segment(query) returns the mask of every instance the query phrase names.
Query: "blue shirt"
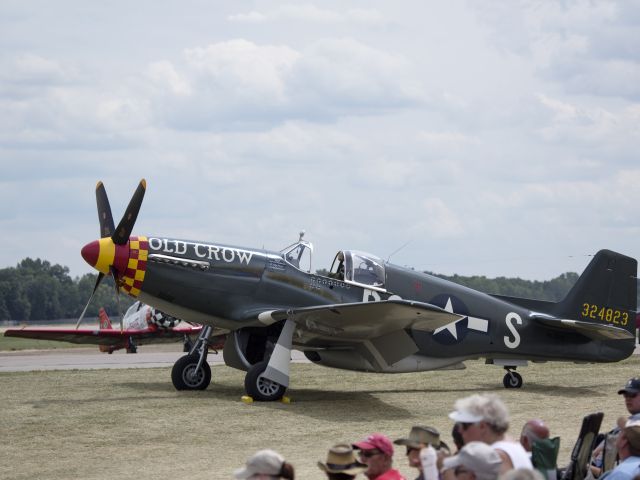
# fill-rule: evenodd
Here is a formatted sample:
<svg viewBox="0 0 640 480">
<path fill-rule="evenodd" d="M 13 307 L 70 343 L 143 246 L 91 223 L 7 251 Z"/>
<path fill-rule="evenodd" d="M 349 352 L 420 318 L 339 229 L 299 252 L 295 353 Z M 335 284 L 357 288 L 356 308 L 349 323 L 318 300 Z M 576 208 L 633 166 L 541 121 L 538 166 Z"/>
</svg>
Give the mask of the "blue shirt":
<svg viewBox="0 0 640 480">
<path fill-rule="evenodd" d="M 609 472 L 602 477 L 601 476 L 601 480 L 632 480 L 636 476 L 640 474 L 640 457 L 635 456 L 631 456 L 626 459 L 622 462 L 614 469 Z"/>
</svg>

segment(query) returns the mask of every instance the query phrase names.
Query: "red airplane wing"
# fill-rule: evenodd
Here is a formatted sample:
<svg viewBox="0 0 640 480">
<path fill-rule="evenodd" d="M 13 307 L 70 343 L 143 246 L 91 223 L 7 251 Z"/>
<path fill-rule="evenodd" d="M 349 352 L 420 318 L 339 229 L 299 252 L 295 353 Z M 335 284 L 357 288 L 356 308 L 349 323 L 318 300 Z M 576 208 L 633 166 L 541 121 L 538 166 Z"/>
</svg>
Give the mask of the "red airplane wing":
<svg viewBox="0 0 640 480">
<path fill-rule="evenodd" d="M 172 329 L 146 329 L 138 330 L 100 329 L 82 329 L 25 327 L 18 329 L 7 329 L 3 335 L 10 337 L 14 337 L 47 340 L 62 341 L 79 344 L 109 345 L 110 346 L 125 345 L 128 338 L 133 338 L 138 345 L 154 343 L 166 343 L 175 342 L 187 335 L 197 335 L 203 327 L 184 327 L 180 326 Z"/>
</svg>

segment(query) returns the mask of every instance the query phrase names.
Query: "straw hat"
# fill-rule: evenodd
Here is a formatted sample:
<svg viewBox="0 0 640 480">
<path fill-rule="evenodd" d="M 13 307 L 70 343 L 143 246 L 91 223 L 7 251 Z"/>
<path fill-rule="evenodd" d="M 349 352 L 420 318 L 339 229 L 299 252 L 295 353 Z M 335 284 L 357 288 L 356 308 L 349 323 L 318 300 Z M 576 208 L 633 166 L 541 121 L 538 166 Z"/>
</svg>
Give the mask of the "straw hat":
<svg viewBox="0 0 640 480">
<path fill-rule="evenodd" d="M 366 470 L 367 466 L 359 462 L 356 458 L 353 448 L 347 444 L 339 444 L 332 447 L 328 453 L 326 463 L 318 462 L 319 468 L 325 472 L 330 473 L 342 473 L 350 475 L 356 475 Z"/>
</svg>

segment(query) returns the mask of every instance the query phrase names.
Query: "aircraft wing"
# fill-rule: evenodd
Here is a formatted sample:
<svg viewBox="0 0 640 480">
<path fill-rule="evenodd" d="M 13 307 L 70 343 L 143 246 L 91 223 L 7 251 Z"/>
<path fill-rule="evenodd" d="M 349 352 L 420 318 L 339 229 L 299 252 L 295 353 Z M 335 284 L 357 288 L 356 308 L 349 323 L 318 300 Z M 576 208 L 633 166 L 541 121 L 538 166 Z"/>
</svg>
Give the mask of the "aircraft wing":
<svg viewBox="0 0 640 480">
<path fill-rule="evenodd" d="M 635 338 L 634 334 L 625 329 L 611 325 L 568 319 L 560 319 L 544 314 L 532 313 L 531 318 L 546 326 L 558 329 L 575 331 L 595 340 L 626 340 Z"/>
<path fill-rule="evenodd" d="M 78 344 L 88 344 L 113 346 L 125 344 L 128 338 L 132 338 L 139 342 L 143 339 L 145 344 L 154 343 L 168 343 L 175 342 L 187 335 L 198 334 L 202 328 L 201 326 L 193 327 L 180 326 L 172 329 L 129 329 L 121 331 L 117 329 L 84 329 L 24 327 L 17 329 L 6 329 L 4 336 L 45 340 L 63 341 Z"/>
<path fill-rule="evenodd" d="M 262 322 L 266 323 L 284 320 L 290 318 L 295 322 L 298 329 L 316 336 L 335 337 L 341 341 L 358 342 L 377 338 L 409 328 L 419 330 L 430 331 L 463 318 L 463 316 L 448 312 L 434 305 L 426 303 L 402 300 L 398 299 L 372 302 L 327 305 L 275 311 L 263 312 L 259 317 Z"/>
</svg>

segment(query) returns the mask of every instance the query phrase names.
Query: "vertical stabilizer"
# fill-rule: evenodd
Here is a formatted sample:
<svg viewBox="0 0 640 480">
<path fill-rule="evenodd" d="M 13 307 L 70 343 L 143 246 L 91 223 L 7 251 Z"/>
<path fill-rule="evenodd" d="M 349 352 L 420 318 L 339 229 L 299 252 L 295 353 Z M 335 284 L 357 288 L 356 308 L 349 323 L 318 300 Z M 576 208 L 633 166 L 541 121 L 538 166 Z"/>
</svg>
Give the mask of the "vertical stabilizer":
<svg viewBox="0 0 640 480">
<path fill-rule="evenodd" d="M 597 253 L 564 299 L 555 305 L 554 313 L 561 318 L 567 318 L 602 323 L 624 328 L 630 331 L 635 332 L 635 318 L 637 306 L 637 261 L 630 257 L 608 250 L 602 250 Z"/>
<path fill-rule="evenodd" d="M 99 313 L 100 329 L 112 329 L 112 326 L 109 318 L 104 308 L 100 308 Z"/>
</svg>

